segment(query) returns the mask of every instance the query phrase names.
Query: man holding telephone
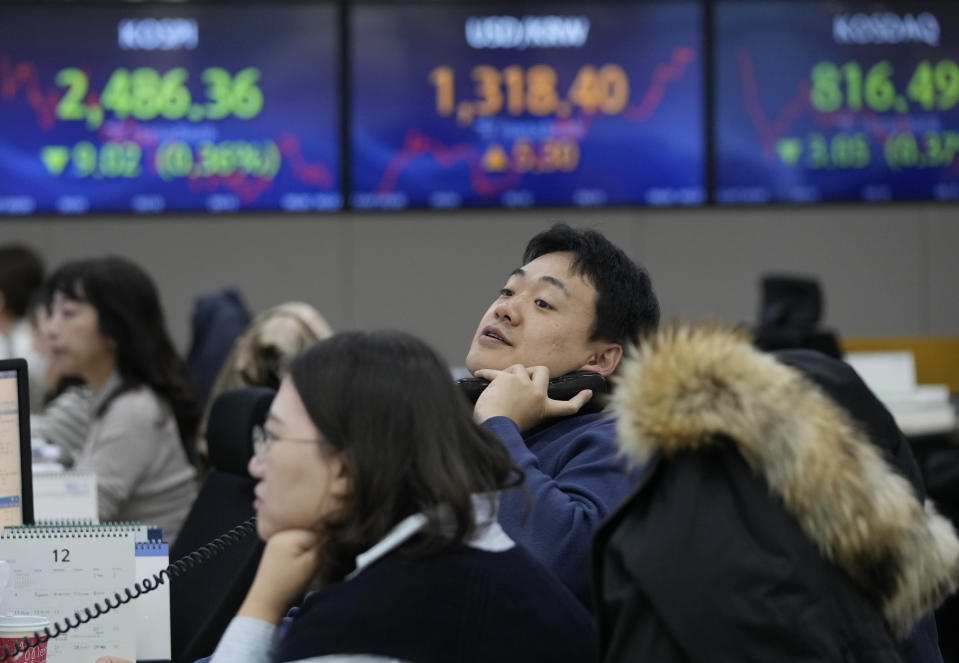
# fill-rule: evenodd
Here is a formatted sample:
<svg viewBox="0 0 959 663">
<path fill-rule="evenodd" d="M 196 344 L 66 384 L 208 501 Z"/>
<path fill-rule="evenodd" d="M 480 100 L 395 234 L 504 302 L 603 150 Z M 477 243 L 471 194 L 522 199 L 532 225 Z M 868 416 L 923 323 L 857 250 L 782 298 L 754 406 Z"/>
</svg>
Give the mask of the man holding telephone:
<svg viewBox="0 0 959 663">
<path fill-rule="evenodd" d="M 564 375 L 564 385 L 576 385 L 578 372 L 610 376 L 618 366 L 625 347 L 657 328 L 660 308 L 646 271 L 600 233 L 559 224 L 531 238 L 523 255 L 524 266 L 513 271 L 502 290 L 481 319 L 466 358 L 466 367 L 475 377 L 491 381 L 475 402 L 474 418 L 500 436 L 514 460 L 526 474 L 525 489 L 507 491 L 500 500 L 499 521 L 509 535 L 555 573 L 585 604 L 590 605 L 588 561 L 592 535 L 602 520 L 628 495 L 635 483 L 615 444 L 615 422 L 589 401 L 600 396 L 589 389 L 578 390 L 567 400 L 548 395 L 550 380 Z"/>
<path fill-rule="evenodd" d="M 629 495 L 636 481 L 615 445 L 615 421 L 602 413 L 595 403 L 603 395 L 578 385 L 605 385 L 605 378 L 615 371 L 627 346 L 657 328 L 660 308 L 646 271 L 598 232 L 558 224 L 532 238 L 524 251 L 523 266 L 510 274 L 503 289 L 481 319 L 466 358 L 466 366 L 475 377 L 489 381 L 476 400 L 473 416 L 496 434 L 525 474 L 525 487 L 504 492 L 499 505 L 499 523 L 510 536 L 561 579 L 589 607 L 589 553 L 595 528 Z M 550 380 L 560 377 L 565 394 L 551 396 Z M 96 663 L 129 663 L 105 656 Z M 463 388 L 476 393 L 475 380 Z"/>
</svg>

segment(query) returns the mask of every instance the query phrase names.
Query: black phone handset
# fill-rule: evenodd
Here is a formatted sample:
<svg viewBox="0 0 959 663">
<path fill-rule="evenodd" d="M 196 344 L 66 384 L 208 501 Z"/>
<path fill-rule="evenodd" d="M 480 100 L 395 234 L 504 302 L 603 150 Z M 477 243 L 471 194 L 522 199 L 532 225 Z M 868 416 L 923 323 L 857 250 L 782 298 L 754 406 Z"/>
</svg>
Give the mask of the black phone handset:
<svg viewBox="0 0 959 663">
<path fill-rule="evenodd" d="M 177 578 L 214 557 L 230 546 L 256 531 L 256 520 L 255 515 L 209 543 L 182 557 L 151 577 L 145 578 L 131 588 L 127 588 L 103 600 L 104 607 L 98 602 L 93 605 L 75 613 L 73 622 L 69 616 L 63 619 L 63 626 L 58 622 L 54 622 L 51 627 L 44 628 L 42 633 L 38 632 L 17 642 L 13 652 L 5 644 L 0 653 L 0 663 L 7 661 L 32 648 L 68 632 L 141 596 L 156 589 L 167 580 Z"/>
<path fill-rule="evenodd" d="M 586 388 L 593 391 L 593 398 L 579 411 L 583 413 L 600 411 L 604 405 L 602 397 L 610 392 L 609 381 L 602 374 L 586 372 L 575 372 L 550 379 L 547 389 L 548 397 L 555 400 L 569 400 Z M 481 378 L 470 377 L 457 380 L 461 389 L 471 403 L 475 403 L 490 382 Z"/>
</svg>

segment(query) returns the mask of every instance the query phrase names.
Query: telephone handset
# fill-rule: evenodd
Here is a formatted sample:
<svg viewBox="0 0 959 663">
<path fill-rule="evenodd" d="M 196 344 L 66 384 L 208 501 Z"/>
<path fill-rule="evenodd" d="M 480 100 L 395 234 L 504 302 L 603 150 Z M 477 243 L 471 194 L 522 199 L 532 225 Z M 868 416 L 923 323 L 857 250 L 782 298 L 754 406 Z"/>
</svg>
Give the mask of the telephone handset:
<svg viewBox="0 0 959 663">
<path fill-rule="evenodd" d="M 205 545 L 182 557 L 151 577 L 145 578 L 131 588 L 127 587 L 104 600 L 105 608 L 98 602 L 80 611 L 75 612 L 73 622 L 69 616 L 63 619 L 63 627 L 60 622 L 53 622 L 51 627 L 44 628 L 42 633 L 38 632 L 17 642 L 13 652 L 5 644 L 0 652 L 0 663 L 7 661 L 24 652 L 113 610 L 147 593 L 156 589 L 168 579 L 177 578 L 214 557 L 230 546 L 249 535 L 256 532 L 256 517 L 254 516 Z"/>
<path fill-rule="evenodd" d="M 603 399 L 598 397 L 609 393 L 610 389 L 609 383 L 605 376 L 597 373 L 585 372 L 574 372 L 550 379 L 547 389 L 548 397 L 555 400 L 569 400 L 585 388 L 593 391 L 593 398 L 581 409 L 582 413 L 593 412 L 601 410 L 603 406 Z M 475 403 L 490 382 L 482 378 L 470 377 L 457 380 L 460 387 L 471 403 Z"/>
</svg>

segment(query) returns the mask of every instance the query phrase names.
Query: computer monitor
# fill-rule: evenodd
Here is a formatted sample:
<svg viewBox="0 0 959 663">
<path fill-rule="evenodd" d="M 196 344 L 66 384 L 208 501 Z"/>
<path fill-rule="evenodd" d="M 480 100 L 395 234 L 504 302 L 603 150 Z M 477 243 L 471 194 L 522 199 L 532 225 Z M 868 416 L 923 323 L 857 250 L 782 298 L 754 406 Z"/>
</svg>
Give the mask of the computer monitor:
<svg viewBox="0 0 959 663">
<path fill-rule="evenodd" d="M 32 524 L 34 519 L 32 485 L 28 378 L 26 361 L 22 359 L 0 360 L 0 527 L 24 524 Z"/>
</svg>

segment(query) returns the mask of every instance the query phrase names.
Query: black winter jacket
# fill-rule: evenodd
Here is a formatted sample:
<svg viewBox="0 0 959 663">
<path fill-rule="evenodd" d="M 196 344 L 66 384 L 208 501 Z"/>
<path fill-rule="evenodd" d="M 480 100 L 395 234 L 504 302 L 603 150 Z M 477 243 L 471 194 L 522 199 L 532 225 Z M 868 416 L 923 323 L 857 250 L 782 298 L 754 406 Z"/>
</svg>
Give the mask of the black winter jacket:
<svg viewBox="0 0 959 663">
<path fill-rule="evenodd" d="M 613 405 L 619 417 L 619 440 L 626 453 L 649 464 L 636 491 L 599 531 L 594 548 L 594 581 L 603 661 L 876 662 L 940 660 L 928 612 L 956 587 L 959 576 L 959 544 L 949 523 L 920 503 L 922 488 L 913 460 L 892 419 L 848 366 L 814 353 L 785 353 L 777 359 L 753 350 L 746 339 L 722 329 L 664 330 L 625 364 Z"/>
</svg>

